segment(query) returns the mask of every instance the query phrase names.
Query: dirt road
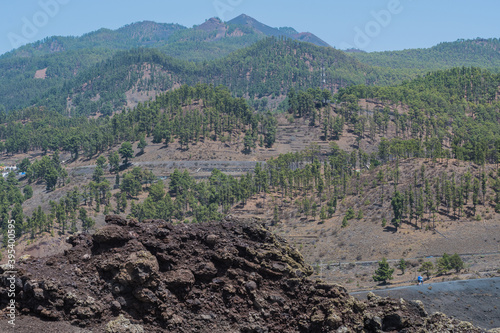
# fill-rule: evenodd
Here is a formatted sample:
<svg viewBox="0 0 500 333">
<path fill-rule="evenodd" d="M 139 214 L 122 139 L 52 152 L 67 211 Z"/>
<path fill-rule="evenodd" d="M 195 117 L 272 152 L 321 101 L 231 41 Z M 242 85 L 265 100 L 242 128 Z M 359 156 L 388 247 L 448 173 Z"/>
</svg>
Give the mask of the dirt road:
<svg viewBox="0 0 500 333">
<path fill-rule="evenodd" d="M 442 312 L 448 315 L 464 321 L 468 321 L 481 328 L 488 329 L 500 327 L 500 278 L 483 279 L 465 280 L 425 284 L 418 286 L 397 287 L 381 290 L 381 289 L 371 291 L 379 296 L 395 298 L 403 298 L 407 300 L 419 300 L 423 302 L 428 313 Z M 354 292 L 350 294 L 359 299 L 366 299 L 367 291 L 361 292 Z"/>
</svg>

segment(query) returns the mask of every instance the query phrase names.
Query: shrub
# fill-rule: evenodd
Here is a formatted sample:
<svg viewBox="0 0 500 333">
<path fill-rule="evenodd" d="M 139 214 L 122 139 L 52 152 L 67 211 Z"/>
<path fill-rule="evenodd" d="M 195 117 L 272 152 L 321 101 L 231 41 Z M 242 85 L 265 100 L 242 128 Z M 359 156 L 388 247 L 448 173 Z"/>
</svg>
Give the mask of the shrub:
<svg viewBox="0 0 500 333">
<path fill-rule="evenodd" d="M 352 207 L 348 208 L 348 209 L 346 213 L 346 216 L 347 220 L 350 220 L 354 218 L 355 217 L 355 213 L 353 208 Z"/>
</svg>

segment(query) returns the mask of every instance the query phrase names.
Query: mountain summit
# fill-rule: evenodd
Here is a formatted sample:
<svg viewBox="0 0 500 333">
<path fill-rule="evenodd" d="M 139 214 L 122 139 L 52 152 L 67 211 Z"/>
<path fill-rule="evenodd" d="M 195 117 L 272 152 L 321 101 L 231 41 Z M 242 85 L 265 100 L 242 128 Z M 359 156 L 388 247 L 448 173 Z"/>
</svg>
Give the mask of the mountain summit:
<svg viewBox="0 0 500 333">
<path fill-rule="evenodd" d="M 263 34 L 267 36 L 285 36 L 297 40 L 312 43 L 319 46 L 323 46 L 328 47 L 330 45 L 313 34 L 308 32 L 299 33 L 295 29 L 288 27 L 274 28 L 264 24 L 249 16 L 244 14 L 238 16 L 227 22 L 229 24 L 244 26 L 252 28 L 255 32 Z"/>
</svg>

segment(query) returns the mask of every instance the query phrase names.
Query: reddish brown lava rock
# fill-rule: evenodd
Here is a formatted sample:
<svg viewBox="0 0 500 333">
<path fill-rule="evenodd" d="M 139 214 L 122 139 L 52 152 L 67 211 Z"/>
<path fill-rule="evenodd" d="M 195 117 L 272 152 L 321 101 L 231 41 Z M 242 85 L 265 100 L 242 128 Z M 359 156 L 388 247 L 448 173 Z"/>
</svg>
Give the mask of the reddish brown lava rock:
<svg viewBox="0 0 500 333">
<path fill-rule="evenodd" d="M 29 316 L 35 316 L 44 320 L 64 322 L 95 332 L 125 332 L 127 327 L 137 332 L 369 332 L 383 331 L 428 332 L 448 331 L 459 332 L 480 332 L 470 324 L 452 320 L 441 314 L 429 316 L 419 303 L 392 300 L 371 295 L 366 302 L 356 301 L 343 287 L 309 279 L 313 269 L 304 263 L 302 256 L 282 239 L 272 234 L 257 223 L 232 219 L 212 223 L 191 225 L 173 225 L 161 220 L 149 220 L 141 223 L 116 216 L 107 216 L 107 225 L 93 235 L 83 234 L 70 237 L 68 242 L 74 246 L 62 255 L 20 263 L 16 283 L 17 305 L 21 320 Z M 8 280 L 0 268 L 0 312 L 6 309 Z M 44 332 L 43 321 L 36 320 L 37 331 Z"/>
</svg>

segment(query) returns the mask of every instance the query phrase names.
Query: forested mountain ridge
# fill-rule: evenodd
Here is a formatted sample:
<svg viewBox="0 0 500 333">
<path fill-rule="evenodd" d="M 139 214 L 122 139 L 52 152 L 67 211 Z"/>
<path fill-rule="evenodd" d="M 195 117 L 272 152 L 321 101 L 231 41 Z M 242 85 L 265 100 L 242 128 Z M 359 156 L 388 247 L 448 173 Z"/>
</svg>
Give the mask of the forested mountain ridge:
<svg viewBox="0 0 500 333">
<path fill-rule="evenodd" d="M 292 28 L 272 28 L 244 14 L 224 23 L 215 17 L 190 29 L 177 24 L 164 24 L 147 21 L 130 24 L 116 30 L 102 29 L 77 37 L 66 37 L 54 36 L 25 46 L 0 56 L 0 110 L 11 110 L 37 104 L 42 96 L 46 99 L 71 86 L 71 80 L 86 70 L 95 71 L 95 66 L 110 59 L 119 51 L 126 52 L 136 48 L 156 49 L 163 55 L 190 61 L 195 61 L 212 68 L 221 66 L 221 62 L 231 63 L 226 68 L 208 74 L 213 81 L 227 85 L 238 94 L 259 95 L 279 94 L 278 77 L 290 76 L 291 70 L 273 75 L 274 89 L 262 88 L 271 85 L 260 82 L 254 87 L 254 79 L 265 77 L 267 72 L 277 72 L 276 65 L 287 68 L 297 65 L 295 60 L 283 59 L 269 62 L 269 57 L 264 61 L 259 48 L 264 45 L 256 42 L 270 36 L 314 43 L 323 46 L 328 45 L 312 34 L 298 32 Z M 293 47 L 311 48 L 301 54 L 313 53 L 310 63 L 298 67 L 310 66 L 314 72 L 297 83 L 298 88 L 321 87 L 320 68 L 326 67 L 326 84 L 322 87 L 328 87 L 334 91 L 336 86 L 346 86 L 352 84 L 370 84 L 383 85 L 399 83 L 403 78 L 412 78 L 418 73 L 457 66 L 473 66 L 495 70 L 500 65 L 499 44 L 498 39 L 475 39 L 440 44 L 429 49 L 422 49 L 376 53 L 349 53 L 361 63 L 350 60 L 339 51 L 331 48 L 318 48 L 311 44 L 305 45 L 295 43 Z M 244 61 L 267 67 L 266 71 L 253 69 L 249 87 L 245 87 L 240 78 L 231 75 L 246 75 Z M 348 66 L 332 67 L 331 55 L 345 62 Z M 258 57 L 260 61 L 237 59 L 238 56 L 247 57 Z M 296 55 L 279 51 L 276 56 L 287 54 L 288 58 Z M 198 73 L 205 75 L 208 71 L 196 69 Z M 198 80 L 179 81 L 189 84 Z M 42 71 L 42 75 L 36 76 L 37 71 Z M 123 96 L 114 99 L 124 101 Z M 135 64 L 136 69 L 144 64 Z M 181 76 L 192 76 L 192 72 Z M 238 73 L 230 66 L 236 66 Z M 113 66 L 120 67 L 120 63 Z"/>
<path fill-rule="evenodd" d="M 130 24 L 116 30 L 102 29 L 77 37 L 54 36 L 24 46 L 0 56 L 0 111 L 4 107 L 8 110 L 25 107 L 35 104 L 38 98 L 52 88 L 57 91 L 68 80 L 73 78 L 79 73 L 103 61 L 110 59 L 117 52 L 140 48 L 158 49 L 162 54 L 189 61 L 204 61 L 217 59 L 226 56 L 232 52 L 247 47 L 268 36 L 284 35 L 288 37 L 323 45 L 327 44 L 310 33 L 298 33 L 292 28 L 278 29 L 268 27 L 269 31 L 255 28 L 243 22 L 223 22 L 213 17 L 201 25 L 187 28 L 177 24 L 165 24 L 147 21 Z M 254 22 L 254 26 L 266 26 L 259 22 L 246 16 Z M 36 72 L 43 70 L 43 75 L 35 80 Z"/>
<path fill-rule="evenodd" d="M 166 55 L 157 49 L 143 48 L 119 52 L 110 58 L 82 71 L 70 80 L 65 81 L 61 88 L 47 91 L 34 104 L 47 106 L 62 112 L 80 115 L 94 114 L 99 111 L 104 114 L 110 114 L 113 110 L 120 109 L 128 103 L 126 92 L 147 92 L 152 97 L 159 92 L 165 91 L 179 84 L 213 83 L 227 86 L 235 96 L 255 98 L 285 96 L 291 87 L 301 90 L 320 87 L 334 91 L 341 87 L 357 84 L 382 85 L 398 82 L 413 76 L 403 71 L 372 67 L 361 63 L 341 51 L 283 38 L 271 37 L 257 42 L 251 46 L 233 53 L 221 59 L 199 63 L 183 61 Z M 70 104 L 66 103 L 70 96 Z"/>
<path fill-rule="evenodd" d="M 371 53 L 351 51 L 349 54 L 362 62 L 375 66 L 410 69 L 415 69 L 425 71 L 444 69 L 455 67 L 478 67 L 497 72 L 500 65 L 500 40 L 497 38 L 478 38 L 469 40 L 460 39 L 454 42 L 444 42 L 430 48 L 420 49 L 410 49 L 398 51 L 370 52 Z"/>
<path fill-rule="evenodd" d="M 170 24 L 158 23 L 150 21 L 143 21 L 126 25 L 118 29 L 114 30 L 103 28 L 83 35 L 78 37 L 72 36 L 52 36 L 16 49 L 1 56 L 0 59 L 20 57 L 34 57 L 68 51 L 94 49 L 123 50 L 140 47 L 146 47 L 150 46 L 157 47 L 168 40 L 171 36 L 177 32 L 188 29 L 186 27 L 176 24 Z"/>
<path fill-rule="evenodd" d="M 259 39 L 272 36 L 276 37 L 283 36 L 302 41 L 306 41 L 321 46 L 330 46 L 313 34 L 306 32 L 300 33 L 290 27 L 276 28 L 268 26 L 246 15 L 243 14 L 225 23 L 217 18 L 210 18 L 203 23 L 189 28 L 178 24 L 164 23 L 159 23 L 151 21 L 144 21 L 128 24 L 115 30 L 104 28 L 78 36 L 56 36 L 48 37 L 36 42 L 26 45 L 0 56 L 0 59 L 19 57 L 31 57 L 75 50 L 103 48 L 113 50 L 125 50 L 140 47 L 164 48 L 166 45 L 195 40 L 199 42 L 214 41 L 213 35 L 214 31 L 224 31 L 217 39 L 232 38 L 237 38 L 247 35 L 257 34 Z M 305 35 L 310 36 L 308 41 L 304 39 Z M 169 55 L 168 48 L 164 50 Z"/>
</svg>

